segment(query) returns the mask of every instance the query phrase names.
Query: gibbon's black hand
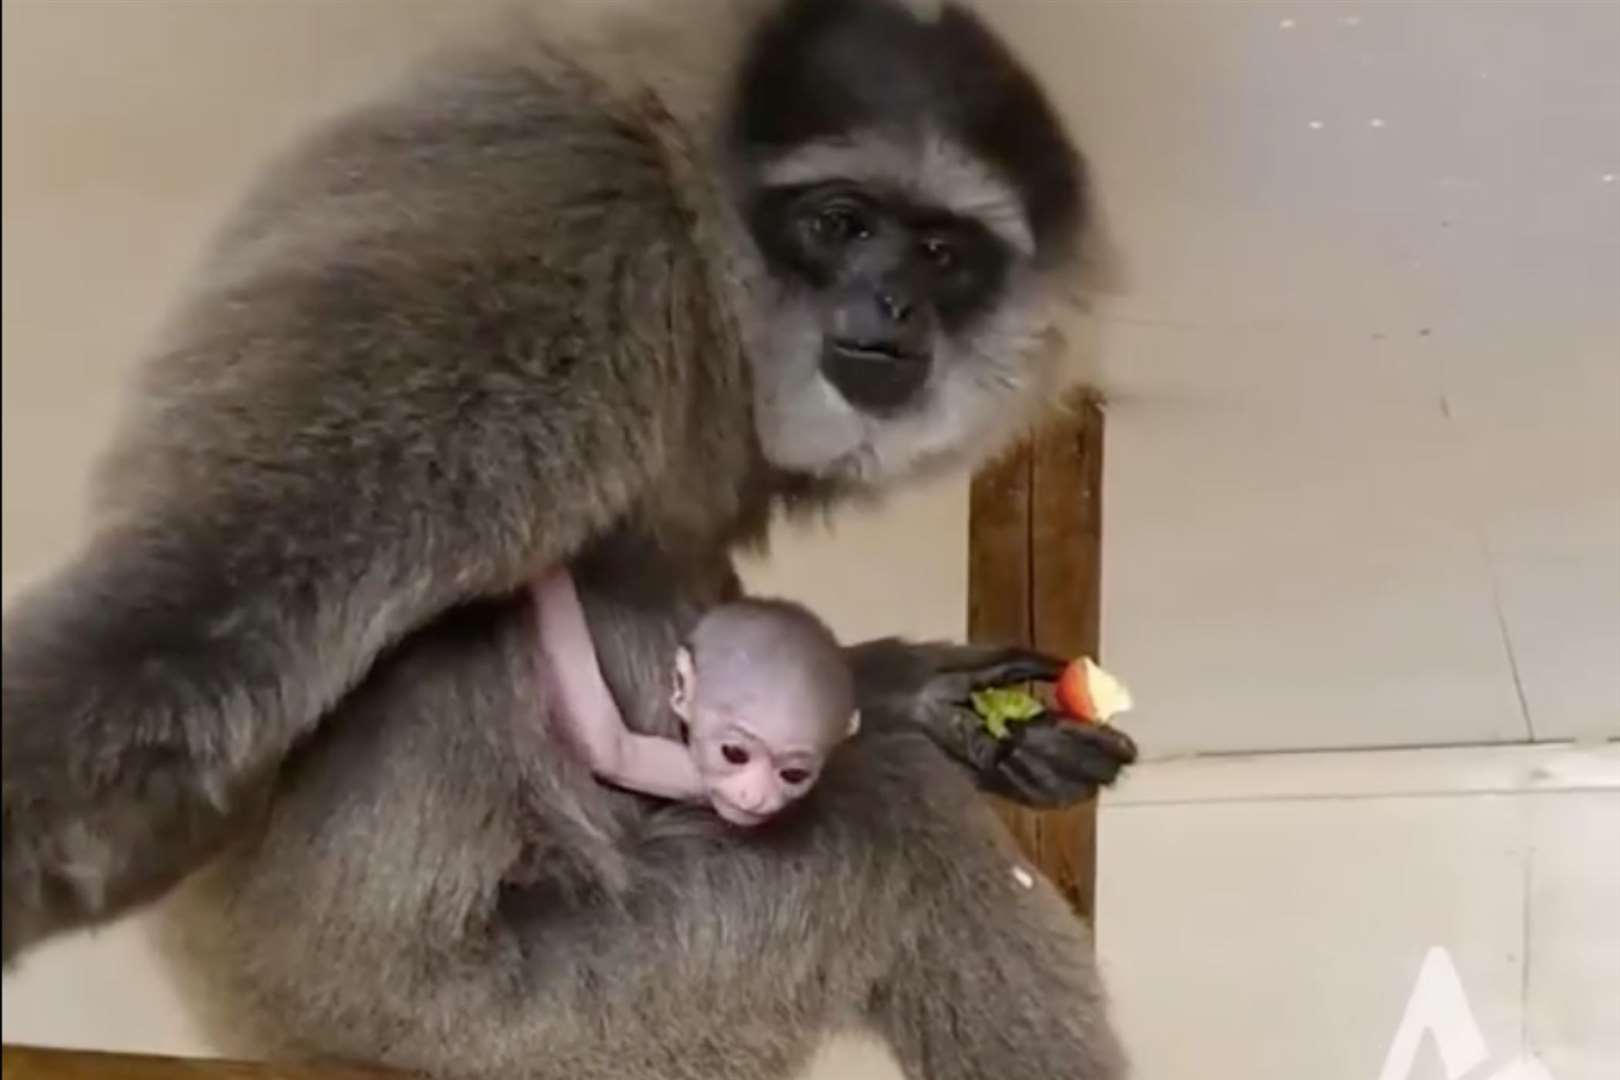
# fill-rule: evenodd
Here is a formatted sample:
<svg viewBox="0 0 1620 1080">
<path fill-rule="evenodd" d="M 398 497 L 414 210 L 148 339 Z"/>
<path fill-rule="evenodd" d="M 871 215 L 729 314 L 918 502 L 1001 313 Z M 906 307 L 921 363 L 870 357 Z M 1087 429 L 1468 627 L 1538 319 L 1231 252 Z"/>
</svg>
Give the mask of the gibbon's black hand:
<svg viewBox="0 0 1620 1080">
<path fill-rule="evenodd" d="M 1060 719 L 1048 713 L 1025 723 L 1011 725 L 1007 737 L 997 740 L 979 726 L 964 734 L 967 758 L 975 764 L 981 788 L 1033 808 L 1058 808 L 1091 798 L 1098 789 L 1114 783 L 1122 769 L 1137 760 L 1137 747 L 1127 735 L 1115 728 Z"/>
<path fill-rule="evenodd" d="M 933 643 L 917 644 L 887 639 L 854 647 L 850 652 L 863 705 L 880 707 L 923 728 L 949 755 L 969 766 L 983 789 L 1036 808 L 1062 807 L 1091 797 L 1099 787 L 1108 785 L 1138 756 L 1133 740 L 1115 728 L 1064 721 L 1048 714 L 1014 726 L 1004 739 L 992 737 L 970 702 L 974 690 L 1034 681 L 1055 682 L 1067 662 L 1031 649 Z"/>
</svg>

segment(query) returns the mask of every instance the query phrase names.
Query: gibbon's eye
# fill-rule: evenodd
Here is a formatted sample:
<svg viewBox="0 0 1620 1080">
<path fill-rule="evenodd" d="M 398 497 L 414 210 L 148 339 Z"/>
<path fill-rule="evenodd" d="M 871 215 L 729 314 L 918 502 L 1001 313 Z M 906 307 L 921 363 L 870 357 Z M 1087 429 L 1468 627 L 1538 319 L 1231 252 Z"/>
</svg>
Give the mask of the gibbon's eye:
<svg viewBox="0 0 1620 1080">
<path fill-rule="evenodd" d="M 746 765 L 750 759 L 750 755 L 743 747 L 733 744 L 724 744 L 721 749 L 722 755 L 727 762 L 733 765 Z"/>
<path fill-rule="evenodd" d="M 780 771 L 779 776 L 785 783 L 795 786 L 803 784 L 811 778 L 808 770 L 801 768 L 787 768 Z"/>
<path fill-rule="evenodd" d="M 826 247 L 840 247 L 854 241 L 871 237 L 871 225 L 859 207 L 845 203 L 837 203 L 824 206 L 814 211 L 809 217 L 807 224 L 811 235 L 817 244 Z"/>
<path fill-rule="evenodd" d="M 954 244 L 943 238 L 935 236 L 927 238 L 921 244 L 923 253 L 935 269 L 943 273 L 949 273 L 958 266 L 958 254 Z"/>
</svg>

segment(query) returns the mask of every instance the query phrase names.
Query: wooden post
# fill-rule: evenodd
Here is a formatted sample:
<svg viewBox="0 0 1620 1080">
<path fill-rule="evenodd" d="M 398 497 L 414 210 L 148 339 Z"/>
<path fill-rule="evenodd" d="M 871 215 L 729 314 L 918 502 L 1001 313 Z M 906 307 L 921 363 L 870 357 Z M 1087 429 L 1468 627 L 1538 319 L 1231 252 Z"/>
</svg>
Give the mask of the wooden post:
<svg viewBox="0 0 1620 1080">
<path fill-rule="evenodd" d="M 1103 413 L 1100 403 L 1087 392 L 1066 401 L 1066 412 L 1004 458 L 979 472 L 972 483 L 969 530 L 969 638 L 977 642 L 1026 645 L 1065 657 L 1099 654 L 1101 561 Z M 997 799 L 994 804 L 1026 855 L 1051 879 L 1083 918 L 1093 920 L 1095 871 L 1095 800 L 1062 811 L 1034 812 Z"/>
</svg>

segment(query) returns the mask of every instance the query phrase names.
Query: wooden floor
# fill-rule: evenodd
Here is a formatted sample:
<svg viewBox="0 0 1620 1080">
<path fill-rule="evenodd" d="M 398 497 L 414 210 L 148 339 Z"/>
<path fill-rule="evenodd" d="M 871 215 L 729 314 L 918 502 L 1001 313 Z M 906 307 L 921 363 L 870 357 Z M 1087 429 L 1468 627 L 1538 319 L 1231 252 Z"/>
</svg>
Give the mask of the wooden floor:
<svg viewBox="0 0 1620 1080">
<path fill-rule="evenodd" d="M 398 1080 L 403 1074 L 340 1066 L 287 1065 L 53 1049 L 8 1045 L 0 1049 L 0 1071 L 6 1080 Z"/>
</svg>

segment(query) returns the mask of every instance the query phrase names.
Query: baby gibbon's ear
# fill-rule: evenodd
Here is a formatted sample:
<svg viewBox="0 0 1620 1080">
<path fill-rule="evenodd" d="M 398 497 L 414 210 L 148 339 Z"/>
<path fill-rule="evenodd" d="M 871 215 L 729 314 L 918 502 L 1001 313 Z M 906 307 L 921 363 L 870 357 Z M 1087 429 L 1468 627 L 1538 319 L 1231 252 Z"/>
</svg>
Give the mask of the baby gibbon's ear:
<svg viewBox="0 0 1620 1080">
<path fill-rule="evenodd" d="M 691 704 L 695 694 L 695 667 L 691 651 L 684 645 L 678 648 L 675 659 L 673 681 L 670 704 L 677 716 L 690 723 Z"/>
</svg>

